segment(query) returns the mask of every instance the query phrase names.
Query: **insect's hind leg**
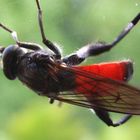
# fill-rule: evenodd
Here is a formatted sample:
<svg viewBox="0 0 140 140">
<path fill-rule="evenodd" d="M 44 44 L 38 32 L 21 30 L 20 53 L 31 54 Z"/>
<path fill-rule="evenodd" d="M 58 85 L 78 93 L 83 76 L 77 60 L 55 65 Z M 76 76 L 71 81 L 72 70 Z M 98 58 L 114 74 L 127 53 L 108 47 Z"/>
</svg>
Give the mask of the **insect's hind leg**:
<svg viewBox="0 0 140 140">
<path fill-rule="evenodd" d="M 94 110 L 97 116 L 105 123 L 109 126 L 117 127 L 118 126 L 123 124 L 129 120 L 132 116 L 133 115 L 128 114 L 126 115 L 118 121 L 114 123 L 110 117 L 109 113 L 107 111 L 97 110 L 98 109 Z"/>
<path fill-rule="evenodd" d="M 134 19 L 125 27 L 122 31 L 112 42 L 107 44 L 105 43 L 100 42 L 94 43 L 89 44 L 81 48 L 75 53 L 70 55 L 63 58 L 63 62 L 65 62 L 67 64 L 73 65 L 77 65 L 79 64 L 87 58 L 91 56 L 95 56 L 103 53 L 108 51 L 114 47 L 128 34 L 139 21 L 140 19 L 140 13 L 138 13 Z"/>
</svg>

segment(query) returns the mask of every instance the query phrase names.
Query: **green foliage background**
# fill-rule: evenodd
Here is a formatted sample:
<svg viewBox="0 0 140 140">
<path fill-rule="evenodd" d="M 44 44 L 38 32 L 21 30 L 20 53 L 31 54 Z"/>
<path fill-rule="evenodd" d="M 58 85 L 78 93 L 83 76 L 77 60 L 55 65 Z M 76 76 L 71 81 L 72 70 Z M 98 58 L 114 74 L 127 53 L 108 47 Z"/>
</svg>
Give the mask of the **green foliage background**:
<svg viewBox="0 0 140 140">
<path fill-rule="evenodd" d="M 108 127 L 104 124 L 94 115 L 89 111 L 82 108 L 64 104 L 60 109 L 57 105 L 57 103 L 50 105 L 47 98 L 41 97 L 38 96 L 21 84 L 18 80 L 12 81 L 7 80 L 0 70 L 0 140 L 68 140 L 116 140 L 120 139 L 127 140 L 136 140 L 140 138 L 139 128 L 140 129 L 140 117 L 133 117 L 133 119 L 126 124 L 116 128 Z M 91 42 L 102 41 L 111 42 L 137 13 L 140 12 L 140 0 L 126 0 L 124 1 L 120 0 L 114 1 L 116 0 L 40 0 L 43 10 L 44 21 L 45 27 L 45 31 L 49 39 L 58 43 L 63 50 L 63 54 L 66 55 Z M 0 21 L 18 33 L 20 40 L 25 41 L 38 43 L 42 45 L 37 18 L 37 10 L 35 0 L 0 0 Z M 139 46 L 140 42 L 140 24 L 138 24 L 130 34 L 119 44 L 111 51 L 96 57 L 88 59 L 84 64 L 98 63 L 100 62 L 126 59 L 131 58 L 134 62 L 134 74 L 130 83 L 140 88 L 140 50 Z M 15 43 L 9 34 L 1 29 L 0 30 L 0 45 L 5 47 Z M 119 117 L 115 114 L 115 118 Z"/>
</svg>

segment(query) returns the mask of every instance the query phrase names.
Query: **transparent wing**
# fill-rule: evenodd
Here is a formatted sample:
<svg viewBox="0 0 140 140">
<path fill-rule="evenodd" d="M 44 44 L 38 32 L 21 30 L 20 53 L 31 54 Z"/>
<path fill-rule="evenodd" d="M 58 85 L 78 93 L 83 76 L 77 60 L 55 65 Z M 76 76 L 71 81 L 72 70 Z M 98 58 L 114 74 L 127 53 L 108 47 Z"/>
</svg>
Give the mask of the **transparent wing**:
<svg viewBox="0 0 140 140">
<path fill-rule="evenodd" d="M 140 115 L 140 90 L 123 82 L 114 80 L 97 75 L 86 71 L 80 70 L 74 67 L 70 68 L 66 67 L 59 67 L 60 70 L 73 72 L 78 79 L 79 82 L 78 82 L 76 86 L 77 88 L 72 91 L 64 93 L 63 92 L 59 94 L 56 98 L 56 100 L 57 100 L 75 105 L 76 105 L 88 108 L 98 109 L 102 109 L 108 111 L 122 113 L 127 114 Z"/>
</svg>

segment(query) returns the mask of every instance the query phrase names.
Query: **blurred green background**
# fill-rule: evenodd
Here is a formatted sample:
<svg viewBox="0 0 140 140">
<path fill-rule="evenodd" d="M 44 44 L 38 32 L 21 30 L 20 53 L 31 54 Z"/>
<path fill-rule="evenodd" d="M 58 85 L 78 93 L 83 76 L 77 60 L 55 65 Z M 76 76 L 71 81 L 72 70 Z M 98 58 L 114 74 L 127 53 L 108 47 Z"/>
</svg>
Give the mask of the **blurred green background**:
<svg viewBox="0 0 140 140">
<path fill-rule="evenodd" d="M 18 80 L 12 81 L 7 80 L 3 74 L 2 69 L 0 72 L 0 140 L 68 140 L 122 140 L 138 140 L 140 137 L 140 118 L 136 116 L 126 124 L 116 128 L 108 127 L 104 124 L 95 116 L 89 110 L 65 104 L 61 108 L 57 106 L 57 102 L 52 105 L 48 104 L 48 99 L 43 97 L 39 97 L 30 90 L 21 84 Z M 102 41 L 111 42 L 137 13 L 140 12 L 140 0 L 126 0 L 124 1 L 120 0 L 114 1 L 116 0 L 40 0 L 43 10 L 44 21 L 45 27 L 45 31 L 49 39 L 59 44 L 63 50 L 63 55 L 66 55 L 91 42 Z M 37 10 L 35 0 L 0 0 L 0 21 L 17 32 L 21 41 L 35 42 L 42 45 L 37 18 Z M 130 84 L 140 87 L 140 42 L 140 24 L 138 24 L 130 34 L 119 44 L 111 51 L 96 57 L 88 59 L 84 64 L 98 63 L 105 61 L 121 60 L 131 58 L 134 62 L 134 74 Z M 0 30 L 0 45 L 6 47 L 7 45 L 15 43 L 9 34 L 1 29 Z M 113 114 L 116 119 L 120 116 Z"/>
</svg>

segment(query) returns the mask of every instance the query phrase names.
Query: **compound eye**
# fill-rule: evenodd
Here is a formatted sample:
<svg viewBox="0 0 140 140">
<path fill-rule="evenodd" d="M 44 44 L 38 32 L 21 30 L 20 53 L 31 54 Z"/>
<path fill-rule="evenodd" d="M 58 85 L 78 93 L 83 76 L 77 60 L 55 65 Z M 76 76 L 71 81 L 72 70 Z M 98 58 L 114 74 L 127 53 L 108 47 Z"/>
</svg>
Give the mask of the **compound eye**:
<svg viewBox="0 0 140 140">
<path fill-rule="evenodd" d="M 3 71 L 6 77 L 11 80 L 14 80 L 16 77 L 17 71 L 16 73 L 17 69 L 16 67 L 17 59 L 17 51 L 19 48 L 20 47 L 13 45 L 11 45 L 6 48 L 5 49 L 2 56 L 3 62 Z"/>
</svg>

